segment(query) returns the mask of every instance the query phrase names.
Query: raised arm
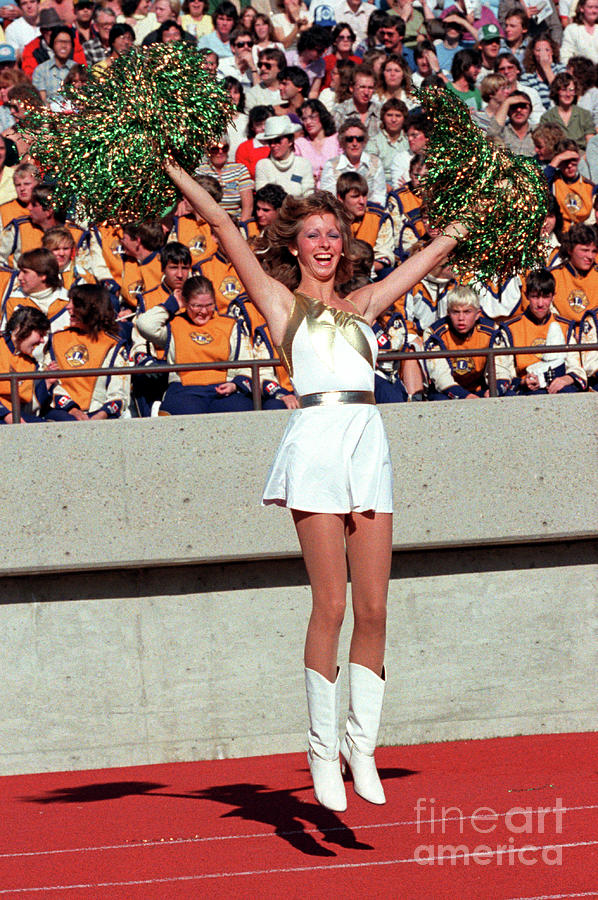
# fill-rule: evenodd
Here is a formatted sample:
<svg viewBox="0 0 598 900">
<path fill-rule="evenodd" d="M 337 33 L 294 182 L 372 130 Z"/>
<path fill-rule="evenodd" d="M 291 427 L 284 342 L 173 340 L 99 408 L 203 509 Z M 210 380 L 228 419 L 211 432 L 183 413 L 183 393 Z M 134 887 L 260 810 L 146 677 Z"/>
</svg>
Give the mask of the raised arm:
<svg viewBox="0 0 598 900">
<path fill-rule="evenodd" d="M 467 233 L 465 226 L 461 224 L 453 224 L 448 226 L 444 234 L 438 236 L 427 246 L 404 262 L 383 280 L 359 289 L 351 295 L 351 299 L 371 325 L 382 312 L 403 295 L 433 269 L 447 258 L 457 244 Z"/>
<path fill-rule="evenodd" d="M 208 223 L 221 242 L 238 274 L 249 296 L 266 319 L 274 342 L 279 344 L 284 334 L 292 306 L 293 297 L 291 292 L 283 285 L 264 271 L 253 253 L 230 217 L 198 183 L 176 163 L 168 161 L 165 165 L 165 171 L 192 206 Z"/>
</svg>

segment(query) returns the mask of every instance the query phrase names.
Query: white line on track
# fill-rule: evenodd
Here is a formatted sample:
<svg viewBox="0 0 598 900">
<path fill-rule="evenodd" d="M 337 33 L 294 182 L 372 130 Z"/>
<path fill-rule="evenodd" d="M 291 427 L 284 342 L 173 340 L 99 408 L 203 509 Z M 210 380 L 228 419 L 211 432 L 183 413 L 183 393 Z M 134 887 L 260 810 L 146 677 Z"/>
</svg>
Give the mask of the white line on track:
<svg viewBox="0 0 598 900">
<path fill-rule="evenodd" d="M 0 859 L 30 857 L 76 853 L 96 852 L 145 847 L 166 846 L 174 846 L 182 844 L 195 844 L 222 841 L 283 837 L 305 834 L 323 834 L 346 831 L 368 830 L 423 825 L 453 821 L 469 822 L 473 819 L 479 821 L 500 819 L 513 811 L 512 810 L 487 816 L 477 814 L 470 816 L 437 817 L 430 819 L 403 820 L 394 822 L 342 826 L 327 828 L 300 829 L 283 832 L 266 832 L 198 837 L 131 841 L 125 843 L 106 845 L 94 845 L 72 848 L 64 848 L 30 851 L 19 851 L 0 853 Z M 598 809 L 598 804 L 558 808 L 559 813 Z M 534 813 L 541 809 L 547 811 L 547 806 L 530 810 Z M 554 807 L 549 812 L 556 811 Z M 437 836 L 431 832 L 433 838 Z M 483 806 L 477 808 L 488 808 Z"/>
<path fill-rule="evenodd" d="M 594 891 L 577 893 L 558 894 L 546 895 L 539 895 L 531 897 L 508 898 L 508 900 L 563 900 L 563 898 L 596 897 L 598 896 L 598 886 Z"/>
<path fill-rule="evenodd" d="M 116 882 L 86 883 L 63 885 L 53 885 L 27 888 L 0 889 L 0 894 L 19 894 L 49 891 L 95 889 L 100 888 L 185 882 L 248 876 L 259 876 L 346 869 L 371 868 L 408 863 L 422 864 L 422 860 L 412 857 L 360 863 L 340 863 L 321 866 L 309 866 L 212 873 L 153 879 L 136 880 Z M 526 845 L 493 851 L 476 851 L 426 858 L 426 867 L 436 861 L 454 866 L 453 860 L 514 854 L 520 851 L 542 851 L 548 849 L 564 849 L 598 845 L 598 840 L 559 844 L 537 845 Z M 576 895 L 560 895 L 565 897 Z"/>
</svg>

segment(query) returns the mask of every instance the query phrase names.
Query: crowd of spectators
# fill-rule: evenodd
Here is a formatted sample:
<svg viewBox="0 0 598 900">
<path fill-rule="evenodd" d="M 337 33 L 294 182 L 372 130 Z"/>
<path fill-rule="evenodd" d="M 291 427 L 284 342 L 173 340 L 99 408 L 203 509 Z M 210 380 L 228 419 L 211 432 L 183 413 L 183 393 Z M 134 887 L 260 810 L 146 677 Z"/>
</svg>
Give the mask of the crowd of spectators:
<svg viewBox="0 0 598 900">
<path fill-rule="evenodd" d="M 185 41 L 197 48 L 206 70 L 226 86 L 235 107 L 234 119 L 193 174 L 230 214 L 256 253 L 285 196 L 330 190 L 352 216 L 357 261 L 350 281 L 337 287 L 342 294 L 384 276 L 432 238 L 420 189 L 430 128 L 414 89 L 433 84 L 453 92 L 491 141 L 537 161 L 546 178 L 552 202 L 544 227 L 546 267 L 495 283 L 469 284 L 444 265 L 392 306 L 375 327 L 381 350 L 439 352 L 424 363 L 408 358 L 400 363 L 380 359 L 376 380 L 377 402 L 479 398 L 489 394 L 487 357 L 458 356 L 458 350 L 559 345 L 559 352 L 497 356 L 496 369 L 499 394 L 555 393 L 598 390 L 598 353 L 568 351 L 568 345 L 598 341 L 597 199 L 598 150 L 598 0 L 541 0 L 528 7 L 520 0 L 457 0 L 452 5 L 440 0 L 258 0 L 245 7 L 227 0 L 212 6 L 204 0 L 26 0 L 0 5 L 0 221 L 0 372 L 47 369 L 47 378 L 20 385 L 24 421 L 95 419 L 251 409 L 251 374 L 241 366 L 165 374 L 164 363 L 213 363 L 277 357 L 266 325 L 208 224 L 184 201 L 160 220 L 119 224 L 76 221 L 52 203 L 52 189 L 29 155 L 32 137 L 18 129 L 27 107 L 44 105 L 68 115 L 72 109 L 62 86 L 99 76 L 133 45 Z M 285 370 L 269 365 L 259 370 L 264 408 L 293 408 L 298 404 Z M 0 423 L 12 422 L 10 385 L 0 381 Z M 122 368 L 122 374 L 90 377 L 85 368 Z M 77 378 L 57 380 L 53 370 L 77 368 Z M 144 367 L 144 375 L 127 375 L 130 364 Z"/>
</svg>

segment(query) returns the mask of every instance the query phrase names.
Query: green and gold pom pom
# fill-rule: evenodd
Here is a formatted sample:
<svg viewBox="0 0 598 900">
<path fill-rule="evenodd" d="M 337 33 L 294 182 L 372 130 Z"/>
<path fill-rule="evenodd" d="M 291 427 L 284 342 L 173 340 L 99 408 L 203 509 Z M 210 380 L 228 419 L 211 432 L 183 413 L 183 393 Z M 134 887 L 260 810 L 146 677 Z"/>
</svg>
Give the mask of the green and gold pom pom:
<svg viewBox="0 0 598 900">
<path fill-rule="evenodd" d="M 67 87 L 63 92 L 72 107 L 73 112 L 55 112 L 45 109 L 30 109 L 22 128 L 35 139 L 30 152 L 46 176 L 55 181 L 53 200 L 56 205 L 76 208 L 79 216 L 98 222 L 121 223 L 159 217 L 177 201 L 177 191 L 162 169 L 163 160 L 172 155 L 187 171 L 193 171 L 202 160 L 206 147 L 220 139 L 234 112 L 228 93 L 202 66 L 202 57 L 195 47 L 179 42 L 136 48 L 118 58 L 106 69 L 94 67 L 83 87 Z"/>
<path fill-rule="evenodd" d="M 548 209 L 548 190 L 546 180 L 540 167 L 530 158 L 515 155 L 491 142 L 471 120 L 470 111 L 450 90 L 442 88 L 424 88 L 418 94 L 421 104 L 433 127 L 426 154 L 428 172 L 422 179 L 422 190 L 431 227 L 441 231 L 453 222 L 464 222 L 469 232 L 469 236 L 456 247 L 449 261 L 455 272 L 462 277 L 479 281 L 504 279 L 518 272 L 544 265 L 541 231 Z"/>
</svg>

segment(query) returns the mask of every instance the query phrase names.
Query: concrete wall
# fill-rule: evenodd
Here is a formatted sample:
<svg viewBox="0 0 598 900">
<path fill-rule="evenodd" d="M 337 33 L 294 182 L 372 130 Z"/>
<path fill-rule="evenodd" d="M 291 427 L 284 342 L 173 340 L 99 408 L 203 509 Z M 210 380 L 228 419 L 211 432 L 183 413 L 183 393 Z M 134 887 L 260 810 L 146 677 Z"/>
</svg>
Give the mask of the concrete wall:
<svg viewBox="0 0 598 900">
<path fill-rule="evenodd" d="M 298 544 L 287 512 L 258 507 L 266 472 L 288 418 L 286 411 L 114 422 L 24 426 L 0 429 L 0 453 L 4 463 L 5 502 L 0 509 L 1 552 L 0 576 L 24 573 L 112 568 L 122 566 L 184 564 L 297 555 Z M 393 405 L 382 409 L 392 449 L 395 474 L 394 548 L 398 549 L 543 540 L 596 536 L 598 394 L 571 396 Z"/>
<path fill-rule="evenodd" d="M 0 774 L 289 751 L 305 746 L 305 718 L 301 660 L 303 635 L 309 611 L 309 589 L 287 512 L 256 506 L 268 463 L 287 418 L 285 413 L 112 423 L 8 427 L 0 431 L 5 474 L 1 566 Z M 396 483 L 395 552 L 389 604 L 388 657 L 389 683 L 381 741 L 389 743 L 598 728 L 595 694 L 598 571 L 596 498 L 596 397 L 585 396 L 416 405 L 383 409 L 394 456 Z M 346 660 L 351 616 L 343 631 L 342 660 Z"/>
</svg>

